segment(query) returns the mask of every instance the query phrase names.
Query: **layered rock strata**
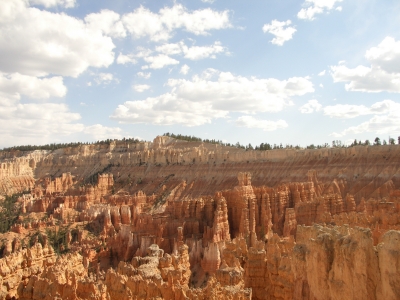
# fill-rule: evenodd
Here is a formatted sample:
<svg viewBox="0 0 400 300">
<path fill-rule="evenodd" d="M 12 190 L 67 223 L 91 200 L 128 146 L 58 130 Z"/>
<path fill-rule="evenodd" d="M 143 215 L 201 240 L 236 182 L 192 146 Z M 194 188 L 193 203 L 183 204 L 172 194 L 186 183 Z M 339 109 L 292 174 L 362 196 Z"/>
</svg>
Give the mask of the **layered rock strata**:
<svg viewBox="0 0 400 300">
<path fill-rule="evenodd" d="M 26 191 L 17 201 L 21 214 L 9 232 L 0 235 L 4 245 L 0 261 L 1 299 L 152 299 L 398 299 L 400 294 L 398 261 L 400 230 L 400 149 L 397 145 L 377 147 L 357 147 L 341 149 L 250 151 L 202 143 L 189 143 L 159 136 L 151 143 L 132 143 L 121 141 L 48 151 L 1 152 L 0 189 L 3 194 Z M 38 233 L 45 240 L 26 247 Z M 54 244 L 55 238 L 60 231 L 66 234 Z"/>
</svg>

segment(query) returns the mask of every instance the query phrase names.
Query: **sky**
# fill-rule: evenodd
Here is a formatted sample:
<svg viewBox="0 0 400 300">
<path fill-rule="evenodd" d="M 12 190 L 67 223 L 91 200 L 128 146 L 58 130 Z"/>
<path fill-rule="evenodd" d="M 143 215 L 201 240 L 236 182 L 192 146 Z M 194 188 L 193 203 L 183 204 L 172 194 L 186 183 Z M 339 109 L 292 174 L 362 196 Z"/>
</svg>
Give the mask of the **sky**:
<svg viewBox="0 0 400 300">
<path fill-rule="evenodd" d="M 76 142 L 93 142 L 99 140 L 128 137 L 151 141 L 158 135 L 168 132 L 255 146 L 261 143 L 301 145 L 332 143 L 337 140 L 349 145 L 354 139 L 372 141 L 377 137 L 383 140 L 400 137 L 400 2 L 396 0 L 261 0 L 257 1 L 215 0 L 147 1 L 108 0 L 0 0 L 0 148 L 18 145 Z"/>
</svg>

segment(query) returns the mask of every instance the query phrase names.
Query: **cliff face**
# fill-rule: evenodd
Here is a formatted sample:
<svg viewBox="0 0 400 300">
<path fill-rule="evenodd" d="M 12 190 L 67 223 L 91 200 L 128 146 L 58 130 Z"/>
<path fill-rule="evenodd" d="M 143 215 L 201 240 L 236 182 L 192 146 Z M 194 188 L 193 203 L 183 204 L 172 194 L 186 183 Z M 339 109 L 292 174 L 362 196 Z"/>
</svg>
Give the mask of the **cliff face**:
<svg viewBox="0 0 400 300">
<path fill-rule="evenodd" d="M 0 234 L 4 241 L 3 256 L 0 260 L 1 298 L 40 299 L 290 299 L 398 299 L 400 295 L 398 260 L 400 231 L 400 145 L 295 151 L 291 150 L 249 151 L 209 144 L 181 142 L 167 137 L 157 137 L 153 143 L 139 143 L 113 142 L 109 145 L 92 145 L 48 151 L 1 153 L 0 189 L 3 194 L 30 190 L 17 201 L 21 214 L 8 233 Z M 35 236 L 41 237 L 41 244 L 31 238 Z"/>
<path fill-rule="evenodd" d="M 34 151 L 29 153 L 15 152 L 11 153 L 3 152 L 0 173 L 0 192 L 5 193 L 13 193 L 32 185 L 33 181 L 50 176 L 57 177 L 69 172 L 79 182 L 97 172 L 112 171 L 115 180 L 125 183 L 131 181 L 133 191 L 143 190 L 147 194 L 151 194 L 164 184 L 177 184 L 184 180 L 189 184 L 193 184 L 190 190 L 191 196 L 208 195 L 235 186 L 238 172 L 251 172 L 253 186 L 264 186 L 275 187 L 282 183 L 301 182 L 312 182 L 317 196 L 324 192 L 339 193 L 343 199 L 348 193 L 354 196 L 357 205 L 363 196 L 366 199 L 388 197 L 393 190 L 398 188 L 400 183 L 400 154 L 398 145 L 376 146 L 358 146 L 350 148 L 328 148 L 313 150 L 280 149 L 267 151 L 247 151 L 240 149 L 196 142 L 184 142 L 165 137 L 157 137 L 153 143 L 144 143 L 130 144 L 126 142 L 113 142 L 109 145 L 84 145 L 74 148 L 66 148 L 53 151 Z M 307 195 L 307 187 L 292 186 L 291 190 L 303 193 L 303 200 Z M 135 186 L 140 177 L 141 186 Z"/>
</svg>

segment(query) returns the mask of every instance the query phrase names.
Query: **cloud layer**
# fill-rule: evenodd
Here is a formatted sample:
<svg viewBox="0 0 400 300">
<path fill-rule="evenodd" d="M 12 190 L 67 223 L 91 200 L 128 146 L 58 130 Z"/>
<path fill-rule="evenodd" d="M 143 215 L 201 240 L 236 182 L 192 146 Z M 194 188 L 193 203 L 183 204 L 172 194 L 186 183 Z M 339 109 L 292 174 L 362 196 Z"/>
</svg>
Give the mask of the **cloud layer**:
<svg viewBox="0 0 400 300">
<path fill-rule="evenodd" d="M 384 91 L 396 93 L 400 93 L 400 42 L 391 37 L 387 37 L 376 47 L 374 47 L 366 51 L 365 58 L 372 64 L 368 67 L 360 65 L 354 68 L 349 68 L 342 64 L 331 67 L 331 72 L 334 82 L 349 82 L 345 85 L 346 91 L 377 92 L 382 92 Z"/>
<path fill-rule="evenodd" d="M 275 44 L 281 46 L 287 41 L 293 38 L 293 34 L 297 31 L 294 27 L 288 26 L 291 25 L 291 21 L 289 20 L 281 22 L 277 20 L 273 20 L 270 24 L 264 24 L 263 28 L 262 29 L 264 33 L 270 33 L 276 36 L 271 41 L 272 44 Z"/>
<path fill-rule="evenodd" d="M 265 120 L 261 120 L 257 119 L 252 116 L 241 116 L 235 121 L 236 125 L 240 127 L 244 127 L 252 129 L 261 129 L 265 131 L 274 131 L 278 129 L 282 129 L 288 127 L 288 126 L 287 122 L 283 120 L 273 121 Z"/>
<path fill-rule="evenodd" d="M 191 80 L 181 79 L 170 79 L 166 84 L 171 88 L 170 92 L 158 96 L 136 101 L 128 101 L 118 106 L 110 118 L 123 123 L 146 123 L 162 125 L 180 124 L 190 126 L 194 126 L 209 123 L 214 119 L 227 117 L 230 112 L 252 113 L 259 112 L 277 112 L 282 110 L 287 106 L 294 105 L 290 97 L 303 95 L 314 91 L 313 85 L 307 78 L 295 77 L 284 80 L 278 80 L 273 78 L 261 79 L 236 76 L 229 72 L 223 72 L 213 69 L 208 69 L 200 75 L 194 76 Z"/>
<path fill-rule="evenodd" d="M 339 133 L 334 132 L 332 135 L 336 137 L 340 137 L 352 134 L 357 134 L 367 132 L 373 132 L 379 134 L 397 134 L 400 130 L 400 104 L 391 100 L 385 100 L 383 101 L 377 102 L 369 107 L 362 105 L 343 105 L 341 104 L 333 106 L 328 106 L 324 108 L 324 114 L 331 117 L 347 119 L 367 115 L 374 115 L 371 119 L 356 126 L 352 126 Z"/>
<path fill-rule="evenodd" d="M 310 100 L 305 104 L 299 108 L 300 112 L 304 114 L 309 114 L 321 110 L 322 106 L 318 101 L 319 100 L 312 99 L 314 100 Z"/>
<path fill-rule="evenodd" d="M 132 37 L 137 38 L 147 37 L 153 41 L 166 41 L 172 37 L 176 29 L 182 29 L 196 35 L 208 35 L 209 31 L 232 27 L 228 10 L 222 11 L 215 11 L 209 8 L 190 11 L 180 4 L 175 4 L 174 6 L 161 8 L 158 13 L 154 13 L 142 6 L 138 8 L 131 13 L 126 14 L 122 17 L 122 21 L 126 29 Z"/>
<path fill-rule="evenodd" d="M 38 76 L 44 76 L 51 74 L 76 77 L 89 67 L 106 67 L 114 62 L 114 45 L 111 38 L 102 35 L 100 31 L 89 28 L 83 21 L 64 14 L 57 14 L 27 6 L 26 2 L 15 0 L 0 1 L 0 61 L 1 71 L 10 73 L 17 72 L 25 75 Z"/>
<path fill-rule="evenodd" d="M 305 8 L 303 8 L 298 12 L 297 17 L 300 19 L 310 20 L 314 20 L 316 15 L 328 12 L 334 9 L 338 11 L 342 11 L 342 7 L 338 6 L 335 7 L 336 4 L 343 1 L 344 0 L 305 0 L 304 4 Z"/>
</svg>

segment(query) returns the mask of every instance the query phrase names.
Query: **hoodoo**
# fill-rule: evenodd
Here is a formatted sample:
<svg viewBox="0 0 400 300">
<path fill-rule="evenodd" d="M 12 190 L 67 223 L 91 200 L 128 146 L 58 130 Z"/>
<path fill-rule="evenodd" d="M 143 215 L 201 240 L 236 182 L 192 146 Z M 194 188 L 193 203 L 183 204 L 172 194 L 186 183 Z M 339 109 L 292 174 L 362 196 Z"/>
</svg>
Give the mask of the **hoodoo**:
<svg viewBox="0 0 400 300">
<path fill-rule="evenodd" d="M 326 300 L 343 299 L 400 299 L 400 145 L 358 146 L 346 148 L 256 150 L 248 150 L 201 142 L 188 142 L 165 136 L 157 136 L 152 143 L 127 140 L 63 148 L 52 151 L 0 151 L 0 190 L 3 216 L 7 216 L 1 222 L 0 299 L 272 299 Z"/>
</svg>

